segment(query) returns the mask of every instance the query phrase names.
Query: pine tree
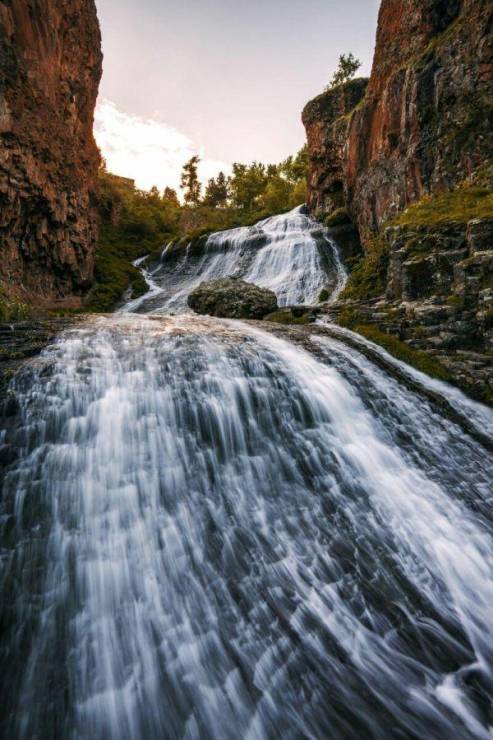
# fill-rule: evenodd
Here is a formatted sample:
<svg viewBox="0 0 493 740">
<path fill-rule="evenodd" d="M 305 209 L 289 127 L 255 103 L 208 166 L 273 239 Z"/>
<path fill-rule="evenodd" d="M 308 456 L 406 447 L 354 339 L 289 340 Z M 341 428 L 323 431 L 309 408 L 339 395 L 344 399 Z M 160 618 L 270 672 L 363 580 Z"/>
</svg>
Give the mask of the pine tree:
<svg viewBox="0 0 493 740">
<path fill-rule="evenodd" d="M 358 70 L 361 66 L 360 60 L 356 59 L 351 51 L 348 55 L 342 54 L 339 58 L 339 64 L 337 69 L 333 76 L 330 84 L 327 89 L 332 89 L 339 85 L 347 82 L 353 78 Z"/>
</svg>

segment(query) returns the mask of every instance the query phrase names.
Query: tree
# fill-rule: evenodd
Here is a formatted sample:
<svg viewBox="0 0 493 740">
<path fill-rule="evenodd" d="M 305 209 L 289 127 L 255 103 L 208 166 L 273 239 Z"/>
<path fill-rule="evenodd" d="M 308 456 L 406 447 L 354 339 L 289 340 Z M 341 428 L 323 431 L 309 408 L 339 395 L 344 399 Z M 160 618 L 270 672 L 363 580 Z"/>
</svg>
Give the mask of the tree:
<svg viewBox="0 0 493 740">
<path fill-rule="evenodd" d="M 194 155 L 183 167 L 181 181 L 181 187 L 184 191 L 184 199 L 187 204 L 192 205 L 198 205 L 200 200 L 201 190 L 201 184 L 198 178 L 198 166 L 200 159 L 198 155 Z"/>
<path fill-rule="evenodd" d="M 272 213 L 280 213 L 290 209 L 293 186 L 283 177 L 277 175 L 270 178 L 261 199 L 262 205 L 266 210 Z"/>
<path fill-rule="evenodd" d="M 234 207 L 246 211 L 251 211 L 257 206 L 259 198 L 263 193 L 267 184 L 266 168 L 262 163 L 254 162 L 250 165 L 236 163 L 233 164 L 233 174 L 230 180 L 230 185 L 231 197 Z"/>
<path fill-rule="evenodd" d="M 158 188 L 154 184 L 148 192 L 146 192 L 144 196 L 147 201 L 155 205 L 159 205 L 161 201 L 161 197 Z"/>
<path fill-rule="evenodd" d="M 309 161 L 308 147 L 306 145 L 299 151 L 295 157 L 291 156 L 279 164 L 278 168 L 281 174 L 287 178 L 290 182 L 295 183 L 301 180 L 306 180 L 307 176 Z"/>
<path fill-rule="evenodd" d="M 165 201 L 178 208 L 180 204 L 178 198 L 176 191 L 172 188 L 168 187 L 165 187 L 162 198 L 164 202 Z"/>
<path fill-rule="evenodd" d="M 204 199 L 204 204 L 211 207 L 223 207 L 226 205 L 229 195 L 228 181 L 224 173 L 221 170 L 216 179 L 212 178 L 208 181 Z"/>
<path fill-rule="evenodd" d="M 342 54 L 339 58 L 339 64 L 337 69 L 333 76 L 330 84 L 327 89 L 332 89 L 339 85 L 347 82 L 353 78 L 358 70 L 361 66 L 360 60 L 356 59 L 351 51 L 348 55 Z"/>
</svg>

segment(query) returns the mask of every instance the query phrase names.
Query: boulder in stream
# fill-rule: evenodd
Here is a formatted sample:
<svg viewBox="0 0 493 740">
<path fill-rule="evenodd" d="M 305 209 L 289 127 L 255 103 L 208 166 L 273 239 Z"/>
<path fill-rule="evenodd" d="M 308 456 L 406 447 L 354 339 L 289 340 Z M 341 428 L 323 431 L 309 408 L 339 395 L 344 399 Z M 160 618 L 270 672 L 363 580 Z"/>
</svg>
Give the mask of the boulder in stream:
<svg viewBox="0 0 493 740">
<path fill-rule="evenodd" d="M 222 278 L 203 282 L 188 295 L 188 306 L 198 314 L 214 316 L 224 318 L 251 319 L 261 320 L 264 316 L 277 310 L 278 306 L 277 298 L 274 292 L 236 278 Z"/>
</svg>

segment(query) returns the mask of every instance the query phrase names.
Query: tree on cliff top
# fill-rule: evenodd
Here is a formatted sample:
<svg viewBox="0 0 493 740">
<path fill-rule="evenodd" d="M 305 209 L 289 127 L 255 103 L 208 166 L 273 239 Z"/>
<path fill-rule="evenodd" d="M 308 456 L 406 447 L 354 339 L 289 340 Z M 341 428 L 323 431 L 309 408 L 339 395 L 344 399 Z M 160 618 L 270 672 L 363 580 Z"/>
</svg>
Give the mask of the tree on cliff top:
<svg viewBox="0 0 493 740">
<path fill-rule="evenodd" d="M 192 205 L 196 205 L 200 202 L 201 188 L 201 184 L 198 178 L 198 165 L 200 161 L 199 156 L 195 155 L 183 166 L 181 178 L 181 187 L 184 191 L 184 199 L 187 204 Z"/>
<path fill-rule="evenodd" d="M 348 55 L 342 54 L 339 58 L 339 64 L 337 69 L 333 75 L 332 79 L 327 89 L 331 89 L 352 79 L 362 64 L 360 60 L 355 58 L 351 51 Z"/>
</svg>

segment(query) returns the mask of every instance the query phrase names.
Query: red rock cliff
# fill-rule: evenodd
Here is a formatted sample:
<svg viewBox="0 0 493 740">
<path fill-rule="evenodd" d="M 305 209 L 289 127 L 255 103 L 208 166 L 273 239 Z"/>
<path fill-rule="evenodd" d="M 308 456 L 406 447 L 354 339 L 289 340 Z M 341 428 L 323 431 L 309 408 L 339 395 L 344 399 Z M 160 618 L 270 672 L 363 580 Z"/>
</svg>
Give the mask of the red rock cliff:
<svg viewBox="0 0 493 740">
<path fill-rule="evenodd" d="M 92 131 L 94 110 L 102 68 L 101 39 L 94 0 L 0 0 L 0 281 L 6 290 L 31 300 L 52 302 L 83 293 L 92 280 L 94 250 L 97 233 L 97 218 L 93 201 L 99 158 Z"/>
<path fill-rule="evenodd" d="M 358 226 L 364 242 L 389 218 L 424 196 L 452 187 L 477 169 L 493 152 L 493 5 L 491 0 L 382 0 L 373 69 L 365 96 L 351 116 L 341 165 L 347 205 Z M 310 203 L 317 203 L 317 182 L 311 182 Z M 327 172 L 333 165 L 329 156 L 326 160 Z"/>
<path fill-rule="evenodd" d="M 345 153 L 351 112 L 364 96 L 368 81 L 362 78 L 353 80 L 348 83 L 326 91 L 308 103 L 303 111 L 302 118 L 306 130 L 310 161 L 308 179 L 308 206 L 312 212 L 328 212 L 345 206 L 344 182 L 346 178 L 345 173 Z"/>
</svg>

